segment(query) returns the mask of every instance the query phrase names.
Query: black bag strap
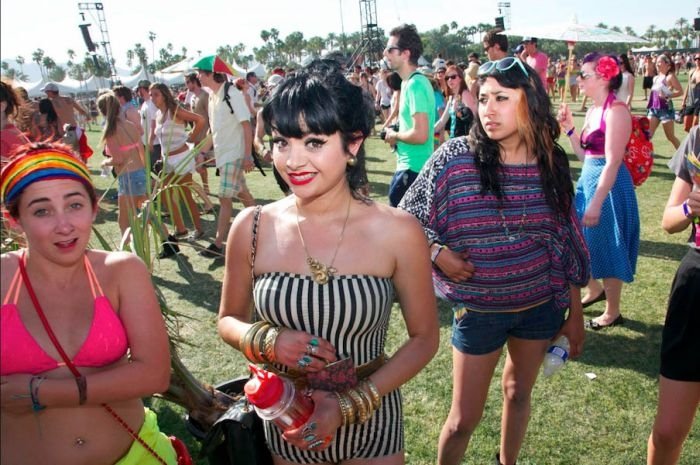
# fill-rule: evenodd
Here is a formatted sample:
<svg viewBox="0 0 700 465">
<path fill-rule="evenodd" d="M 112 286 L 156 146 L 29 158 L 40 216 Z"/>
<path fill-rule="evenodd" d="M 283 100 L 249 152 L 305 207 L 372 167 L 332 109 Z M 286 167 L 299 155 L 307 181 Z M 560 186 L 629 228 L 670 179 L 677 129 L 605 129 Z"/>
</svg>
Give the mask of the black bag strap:
<svg viewBox="0 0 700 465">
<path fill-rule="evenodd" d="M 232 84 L 230 81 L 226 80 L 224 84 L 224 95 L 223 99 L 229 107 L 231 114 L 235 113 L 231 103 L 230 98 L 229 91 Z"/>
</svg>

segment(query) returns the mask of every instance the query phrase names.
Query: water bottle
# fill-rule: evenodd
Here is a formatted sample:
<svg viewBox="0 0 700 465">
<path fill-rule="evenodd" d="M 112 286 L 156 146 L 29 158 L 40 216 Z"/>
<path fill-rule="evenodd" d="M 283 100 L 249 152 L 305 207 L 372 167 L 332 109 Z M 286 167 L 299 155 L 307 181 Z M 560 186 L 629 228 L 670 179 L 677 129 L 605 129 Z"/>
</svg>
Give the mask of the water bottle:
<svg viewBox="0 0 700 465">
<path fill-rule="evenodd" d="M 565 363 L 569 355 L 570 346 L 568 338 L 562 334 L 553 344 L 551 344 L 546 353 L 543 365 L 543 373 L 545 377 L 549 377 L 558 371 Z"/>
<path fill-rule="evenodd" d="M 306 423 L 314 410 L 314 404 L 312 400 L 296 389 L 293 383 L 289 380 L 250 364 L 249 368 L 254 376 L 245 384 L 244 391 L 249 401 L 254 407 L 259 416 L 263 419 L 271 421 L 284 431 L 298 428 Z"/>
</svg>

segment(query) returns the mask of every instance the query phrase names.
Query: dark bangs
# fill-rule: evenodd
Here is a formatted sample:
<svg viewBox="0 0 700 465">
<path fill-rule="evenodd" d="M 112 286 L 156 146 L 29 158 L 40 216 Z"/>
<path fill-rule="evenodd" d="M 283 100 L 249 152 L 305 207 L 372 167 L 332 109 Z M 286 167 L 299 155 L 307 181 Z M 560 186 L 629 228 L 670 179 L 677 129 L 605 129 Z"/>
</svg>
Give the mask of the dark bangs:
<svg viewBox="0 0 700 465">
<path fill-rule="evenodd" d="M 275 92 L 275 96 L 263 110 L 263 116 L 267 130 L 273 129 L 284 137 L 300 138 L 310 133 L 330 135 L 340 130 L 342 124 L 337 117 L 340 112 L 337 100 L 319 80 L 312 75 L 299 76 L 292 81 L 283 83 Z"/>
</svg>

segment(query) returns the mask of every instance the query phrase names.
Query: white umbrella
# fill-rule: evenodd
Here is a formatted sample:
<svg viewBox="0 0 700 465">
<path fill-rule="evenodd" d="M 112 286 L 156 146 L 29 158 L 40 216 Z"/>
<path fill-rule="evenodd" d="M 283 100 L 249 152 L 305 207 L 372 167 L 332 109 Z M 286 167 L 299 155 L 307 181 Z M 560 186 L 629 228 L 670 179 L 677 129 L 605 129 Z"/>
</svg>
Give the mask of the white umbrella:
<svg viewBox="0 0 700 465">
<path fill-rule="evenodd" d="M 541 39 L 556 40 L 570 42 L 592 42 L 623 43 L 649 43 L 646 39 L 626 34 L 609 29 L 586 25 L 578 23 L 576 16 L 574 16 L 571 21 L 564 23 L 559 23 L 537 26 L 525 26 L 511 29 L 501 33 L 510 36 L 529 36 Z"/>
<path fill-rule="evenodd" d="M 576 42 L 613 43 L 649 43 L 646 39 L 626 34 L 609 29 L 586 25 L 579 24 L 575 14 L 569 22 L 562 23 L 558 23 L 536 26 L 529 25 L 511 29 L 500 33 L 508 36 L 535 37 L 539 39 L 566 41 L 569 52 L 569 59 L 566 63 L 570 63 L 571 58 Z M 571 70 L 571 65 L 567 65 L 566 82 L 569 82 L 569 78 Z"/>
</svg>

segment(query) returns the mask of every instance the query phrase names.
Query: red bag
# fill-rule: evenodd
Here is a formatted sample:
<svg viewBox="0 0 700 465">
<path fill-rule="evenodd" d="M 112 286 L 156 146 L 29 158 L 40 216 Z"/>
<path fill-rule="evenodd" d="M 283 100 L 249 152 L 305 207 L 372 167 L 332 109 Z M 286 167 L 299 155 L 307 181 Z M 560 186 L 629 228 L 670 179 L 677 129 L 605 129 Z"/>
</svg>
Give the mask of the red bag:
<svg viewBox="0 0 700 465">
<path fill-rule="evenodd" d="M 634 186 L 637 187 L 644 183 L 651 173 L 653 164 L 653 145 L 649 136 L 649 121 L 647 117 L 632 116 L 632 131 L 626 149 L 623 161 L 631 175 Z"/>
<path fill-rule="evenodd" d="M 176 452 L 178 465 L 193 465 L 192 459 L 186 446 L 183 441 L 178 438 L 174 436 L 169 436 L 172 445 Z"/>
</svg>

